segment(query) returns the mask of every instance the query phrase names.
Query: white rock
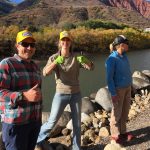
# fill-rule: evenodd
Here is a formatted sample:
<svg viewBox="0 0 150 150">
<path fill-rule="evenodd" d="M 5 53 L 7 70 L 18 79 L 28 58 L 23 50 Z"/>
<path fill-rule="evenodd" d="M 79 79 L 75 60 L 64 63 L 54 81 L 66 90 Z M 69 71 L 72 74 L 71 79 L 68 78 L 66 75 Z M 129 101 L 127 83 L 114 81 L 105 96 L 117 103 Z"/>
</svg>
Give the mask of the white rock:
<svg viewBox="0 0 150 150">
<path fill-rule="evenodd" d="M 66 126 L 67 129 L 73 130 L 73 128 L 72 119 L 71 119 Z"/>
<path fill-rule="evenodd" d="M 107 128 L 106 127 L 102 127 L 101 129 L 100 127 L 99 136 L 102 137 L 108 137 L 109 136 L 109 132 Z"/>
<path fill-rule="evenodd" d="M 111 144 L 106 145 L 104 149 L 105 150 L 127 150 L 125 148 L 121 147 L 122 146 L 118 144 L 114 141 L 111 141 Z"/>
</svg>

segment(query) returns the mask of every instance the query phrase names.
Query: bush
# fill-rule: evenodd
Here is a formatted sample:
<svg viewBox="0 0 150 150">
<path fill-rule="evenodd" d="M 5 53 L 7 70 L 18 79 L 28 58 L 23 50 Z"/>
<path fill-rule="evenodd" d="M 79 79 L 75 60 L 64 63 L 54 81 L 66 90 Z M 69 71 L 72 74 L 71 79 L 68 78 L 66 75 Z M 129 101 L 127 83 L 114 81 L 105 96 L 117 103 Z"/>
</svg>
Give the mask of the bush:
<svg viewBox="0 0 150 150">
<path fill-rule="evenodd" d="M 109 51 L 109 44 L 112 43 L 115 37 L 121 34 L 125 35 L 129 40 L 129 48 L 133 50 L 141 49 L 146 49 L 150 48 L 150 34 L 145 33 L 141 31 L 132 28 L 118 29 L 105 29 L 99 28 L 95 29 L 91 29 L 84 27 L 77 27 L 79 28 L 71 29 L 70 31 L 72 35 L 73 39 L 73 49 L 77 51 L 96 52 L 108 53 Z M 36 57 L 44 56 L 48 56 L 52 53 L 54 53 L 59 50 L 58 49 L 59 33 L 63 30 L 50 27 L 45 27 L 40 30 L 36 32 L 33 32 L 34 37 L 35 37 L 37 42 L 37 46 Z M 4 52 L 4 48 L 8 49 L 13 48 L 15 41 L 16 35 L 19 30 L 18 26 L 14 26 L 4 27 L 4 26 L 0 28 L 0 34 L 1 48 L 1 52 Z M 97 25 L 91 22 L 90 23 L 91 26 L 96 27 Z M 4 44 L 5 45 L 10 45 L 8 47 L 3 46 L 3 42 Z M 107 26 L 112 26 L 112 24 L 107 24 Z M 10 56 L 12 52 L 7 50 L 10 54 Z M 9 44 L 8 43 L 7 41 L 9 41 Z"/>
<path fill-rule="evenodd" d="M 118 25 L 114 23 L 110 22 L 103 22 L 99 20 L 87 20 L 89 21 L 82 22 L 77 24 L 77 27 L 84 27 L 90 29 L 96 29 L 100 28 L 109 29 L 123 29 L 128 26 L 122 25 Z"/>
<path fill-rule="evenodd" d="M 76 25 L 72 23 L 68 22 L 66 22 L 61 25 L 59 26 L 63 29 L 61 30 L 69 30 L 77 28 L 76 27 Z"/>
</svg>

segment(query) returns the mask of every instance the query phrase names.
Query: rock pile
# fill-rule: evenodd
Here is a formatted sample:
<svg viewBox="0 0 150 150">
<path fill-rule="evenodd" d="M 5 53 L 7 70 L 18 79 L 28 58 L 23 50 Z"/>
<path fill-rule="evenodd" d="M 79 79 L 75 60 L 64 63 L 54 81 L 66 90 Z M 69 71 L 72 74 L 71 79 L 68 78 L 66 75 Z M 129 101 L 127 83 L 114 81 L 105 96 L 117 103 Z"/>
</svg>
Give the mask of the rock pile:
<svg viewBox="0 0 150 150">
<path fill-rule="evenodd" d="M 82 122 L 81 127 L 81 141 L 82 145 L 98 144 L 102 140 L 109 137 L 110 133 L 109 131 L 109 127 L 110 113 L 112 105 L 111 101 L 111 97 L 107 87 L 106 87 L 99 89 L 97 93 L 93 93 L 90 97 L 85 97 L 82 99 L 81 122 Z M 150 70 L 146 70 L 142 72 L 136 71 L 133 74 L 133 89 L 132 91 L 134 94 L 132 98 L 131 108 L 129 112 L 129 120 L 134 118 L 137 114 L 146 109 L 148 103 L 150 103 Z M 58 132 L 58 130 L 53 131 L 55 136 L 57 136 L 57 138 L 51 138 L 48 140 L 52 143 L 61 143 L 61 144 L 69 146 L 71 144 L 72 130 L 73 129 L 72 124 L 72 120 L 70 120 L 67 124 L 66 119 L 64 124 L 64 120 L 60 118 L 59 123 L 60 132 Z M 68 105 L 65 110 L 65 111 L 70 112 L 70 108 Z M 66 148 L 62 147 L 59 144 L 59 148 L 63 150 L 64 149 Z M 64 138 L 59 138 L 59 134 L 62 137 L 66 137 Z M 64 125 L 62 126 L 60 127 L 60 125 Z M 70 116 L 69 112 L 68 115 Z M 52 149 L 56 149 L 56 146 L 55 148 Z M 55 125 L 58 126 L 58 124 Z M 57 131 L 57 133 L 54 132 Z"/>
</svg>

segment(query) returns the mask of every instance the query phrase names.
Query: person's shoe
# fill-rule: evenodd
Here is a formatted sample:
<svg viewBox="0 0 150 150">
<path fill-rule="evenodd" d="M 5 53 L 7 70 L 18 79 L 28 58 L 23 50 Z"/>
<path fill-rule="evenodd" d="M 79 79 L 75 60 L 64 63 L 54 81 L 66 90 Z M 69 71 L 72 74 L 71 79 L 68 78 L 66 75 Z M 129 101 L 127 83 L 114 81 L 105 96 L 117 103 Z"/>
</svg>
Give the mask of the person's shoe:
<svg viewBox="0 0 150 150">
<path fill-rule="evenodd" d="M 124 133 L 126 134 L 121 134 L 121 137 L 127 141 L 129 142 L 130 141 L 135 138 L 134 137 L 131 133 Z"/>
</svg>

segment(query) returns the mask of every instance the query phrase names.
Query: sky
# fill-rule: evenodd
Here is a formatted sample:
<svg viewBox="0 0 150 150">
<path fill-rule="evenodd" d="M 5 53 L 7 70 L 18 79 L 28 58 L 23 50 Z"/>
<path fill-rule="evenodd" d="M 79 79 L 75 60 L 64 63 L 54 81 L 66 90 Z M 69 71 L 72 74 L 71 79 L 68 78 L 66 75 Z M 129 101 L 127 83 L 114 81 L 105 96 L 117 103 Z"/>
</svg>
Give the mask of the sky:
<svg viewBox="0 0 150 150">
<path fill-rule="evenodd" d="M 17 4 L 22 2 L 23 1 L 25 0 L 9 0 L 13 2 L 13 3 L 17 3 Z M 150 1 L 150 0 L 146 0 L 146 1 Z"/>
<path fill-rule="evenodd" d="M 9 0 L 12 2 L 17 4 L 22 2 L 23 1 L 25 0 Z"/>
</svg>

